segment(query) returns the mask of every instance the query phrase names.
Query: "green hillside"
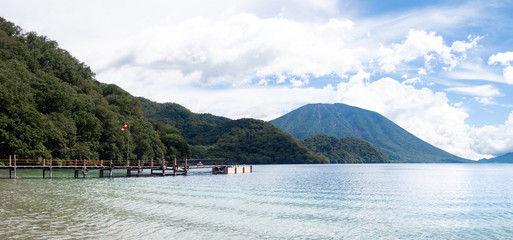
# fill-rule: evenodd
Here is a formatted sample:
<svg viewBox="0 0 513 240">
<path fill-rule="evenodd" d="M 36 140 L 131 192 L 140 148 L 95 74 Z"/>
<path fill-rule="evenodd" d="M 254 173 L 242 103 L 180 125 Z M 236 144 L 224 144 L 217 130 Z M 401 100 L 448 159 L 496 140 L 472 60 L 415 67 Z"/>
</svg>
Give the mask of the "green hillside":
<svg viewBox="0 0 513 240">
<path fill-rule="evenodd" d="M 157 103 L 143 98 L 139 98 L 142 104 L 144 116 L 152 121 L 161 122 L 175 127 L 182 131 L 187 140 L 191 144 L 192 154 L 194 158 L 219 157 L 226 157 L 257 163 L 325 163 L 329 162 L 336 163 L 390 162 L 386 157 L 370 144 L 360 139 L 354 138 L 339 139 L 320 136 L 303 141 L 299 141 L 267 122 L 249 119 L 233 120 L 208 114 L 196 114 L 180 105 L 172 103 Z"/>
<path fill-rule="evenodd" d="M 482 163 L 513 163 L 513 151 L 512 153 L 508 153 L 494 158 L 486 159 L 482 159 L 477 162 Z"/>
<path fill-rule="evenodd" d="M 286 163 L 290 164 L 301 163 L 329 163 L 328 159 L 320 154 L 316 154 L 309 150 L 298 140 L 271 124 L 260 120 L 250 119 L 240 119 L 226 122 L 211 130 L 200 135 L 204 145 L 192 147 L 194 155 L 199 158 L 204 157 L 225 157 L 240 162 L 266 164 L 271 163 Z"/>
<path fill-rule="evenodd" d="M 142 110 L 145 117 L 151 121 L 156 122 L 160 122 L 170 126 L 172 126 L 180 130 L 187 139 L 190 145 L 199 145 L 203 144 L 202 139 L 198 139 L 197 136 L 210 131 L 218 125 L 232 120 L 227 118 L 215 116 L 211 114 L 197 114 L 192 112 L 188 109 L 176 103 L 157 103 L 145 98 L 138 98 L 142 105 Z"/>
<path fill-rule="evenodd" d="M 330 160 L 330 163 L 388 163 L 390 161 L 384 154 L 367 142 L 362 139 L 354 137 L 335 138 L 324 134 L 318 134 L 303 140 L 304 145 L 311 150 L 316 153 L 322 154 Z"/>
<path fill-rule="evenodd" d="M 155 126 L 143 117 L 139 101 L 125 91 L 114 85 L 100 83 L 94 79 L 95 75 L 88 66 L 74 58 L 66 51 L 58 47 L 58 43 L 32 32 L 25 33 L 16 25 L 0 17 L 0 159 L 16 154 L 18 158 L 93 159 L 126 159 L 128 140 L 130 140 L 130 159 L 138 159 L 159 158 L 164 156 L 171 157 L 186 157 L 190 154 L 185 140 L 176 129 L 166 126 Z M 123 133 L 118 132 L 127 121 L 131 122 L 129 129 Z"/>
<path fill-rule="evenodd" d="M 309 104 L 284 115 L 281 117 L 271 121 L 276 126 L 300 139 L 304 139 L 320 133 L 335 137 L 358 137 L 367 141 L 384 153 L 391 161 L 396 162 L 469 162 L 471 161 L 453 155 L 435 147 L 416 137 L 389 120 L 378 113 L 343 104 Z"/>
</svg>

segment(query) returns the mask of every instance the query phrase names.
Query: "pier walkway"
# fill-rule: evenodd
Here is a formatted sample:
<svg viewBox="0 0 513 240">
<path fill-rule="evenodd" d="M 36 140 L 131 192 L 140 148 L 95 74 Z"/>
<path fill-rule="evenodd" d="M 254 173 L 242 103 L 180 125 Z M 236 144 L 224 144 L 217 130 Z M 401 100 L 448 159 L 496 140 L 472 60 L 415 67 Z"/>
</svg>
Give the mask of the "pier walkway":
<svg viewBox="0 0 513 240">
<path fill-rule="evenodd" d="M 141 176 L 144 170 L 149 171 L 149 175 L 154 176 L 187 175 L 188 171 L 192 169 L 211 168 L 213 174 L 246 173 L 252 172 L 252 166 L 237 166 L 229 163 L 224 159 L 180 159 L 164 160 L 166 159 L 156 160 L 152 159 L 146 160 L 66 160 L 40 159 L 17 159 L 10 156 L 9 159 L 0 159 L 0 170 L 5 169 L 9 170 L 9 178 L 17 178 L 16 169 L 41 169 L 43 178 L 46 178 L 47 174 L 49 178 L 52 178 L 52 170 L 57 169 L 65 169 L 74 171 L 74 177 L 77 178 L 81 175 L 85 178 L 90 171 L 99 171 L 99 177 L 113 177 L 113 170 L 126 170 L 126 177 L 137 176 Z"/>
</svg>

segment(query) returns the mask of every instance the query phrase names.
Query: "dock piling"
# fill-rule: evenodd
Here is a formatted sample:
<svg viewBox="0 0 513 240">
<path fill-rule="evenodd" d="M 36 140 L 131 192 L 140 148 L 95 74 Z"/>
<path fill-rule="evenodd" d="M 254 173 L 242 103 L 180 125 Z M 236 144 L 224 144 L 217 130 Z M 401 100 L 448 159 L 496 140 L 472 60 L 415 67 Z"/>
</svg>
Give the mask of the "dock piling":
<svg viewBox="0 0 513 240">
<path fill-rule="evenodd" d="M 49 174 L 50 179 L 53 177 L 52 172 L 53 166 L 52 165 L 53 159 L 50 159 L 50 163 Z"/>
</svg>

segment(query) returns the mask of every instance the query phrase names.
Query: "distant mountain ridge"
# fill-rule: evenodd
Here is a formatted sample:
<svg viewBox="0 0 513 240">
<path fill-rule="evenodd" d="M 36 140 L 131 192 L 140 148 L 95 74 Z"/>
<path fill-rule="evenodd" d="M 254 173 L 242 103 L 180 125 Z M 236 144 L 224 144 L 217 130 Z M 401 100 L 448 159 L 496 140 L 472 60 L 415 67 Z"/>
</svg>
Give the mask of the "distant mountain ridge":
<svg viewBox="0 0 513 240">
<path fill-rule="evenodd" d="M 340 138 L 345 137 L 358 137 L 367 141 L 376 147 L 388 157 L 392 162 L 474 162 L 472 161 L 458 157 L 436 147 L 420 139 L 413 135 L 378 113 L 355 107 L 344 104 L 336 103 L 338 104 L 309 104 L 292 111 L 270 122 L 285 131 L 300 139 L 304 139 L 322 133 L 331 136 Z"/>
<path fill-rule="evenodd" d="M 154 122 L 160 122 L 179 129 L 191 145 L 192 156 L 195 158 L 224 157 L 241 160 L 247 163 L 260 163 L 264 164 L 273 163 L 385 163 L 390 162 L 386 156 L 369 143 L 359 138 L 337 138 L 324 135 L 318 135 L 301 141 L 268 122 L 252 119 L 245 119 L 233 120 L 208 114 L 197 114 L 178 104 L 172 103 L 159 103 L 143 98 L 138 98 L 141 103 L 144 116 Z"/>
<path fill-rule="evenodd" d="M 483 159 L 479 160 L 479 163 L 513 163 L 513 152 L 512 152 L 493 158 L 487 159 Z"/>
</svg>

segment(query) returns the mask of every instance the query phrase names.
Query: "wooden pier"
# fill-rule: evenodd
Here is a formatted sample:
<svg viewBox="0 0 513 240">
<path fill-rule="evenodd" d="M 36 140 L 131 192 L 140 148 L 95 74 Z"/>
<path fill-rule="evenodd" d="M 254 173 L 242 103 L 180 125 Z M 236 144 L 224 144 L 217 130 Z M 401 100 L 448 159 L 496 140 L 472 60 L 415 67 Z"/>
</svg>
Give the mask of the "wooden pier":
<svg viewBox="0 0 513 240">
<path fill-rule="evenodd" d="M 145 176 L 166 176 L 187 175 L 188 171 L 192 169 L 211 168 L 213 174 L 249 173 L 252 172 L 252 167 L 243 165 L 242 169 L 239 165 L 228 164 L 225 159 L 180 159 L 164 160 L 166 159 L 156 160 L 152 159 L 146 160 L 71 160 L 35 159 L 19 159 L 9 156 L 9 159 L 0 159 L 0 169 L 5 169 L 9 170 L 9 178 L 17 178 L 17 169 L 41 169 L 43 178 L 49 177 L 53 177 L 52 171 L 56 169 L 64 169 L 74 171 L 74 178 L 79 178 L 80 174 L 84 179 L 90 171 L 99 171 L 99 177 L 113 177 L 113 170 L 126 170 L 126 177 L 137 176 L 142 176 L 145 169 L 150 172 Z"/>
</svg>

